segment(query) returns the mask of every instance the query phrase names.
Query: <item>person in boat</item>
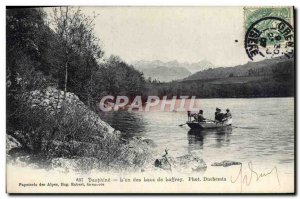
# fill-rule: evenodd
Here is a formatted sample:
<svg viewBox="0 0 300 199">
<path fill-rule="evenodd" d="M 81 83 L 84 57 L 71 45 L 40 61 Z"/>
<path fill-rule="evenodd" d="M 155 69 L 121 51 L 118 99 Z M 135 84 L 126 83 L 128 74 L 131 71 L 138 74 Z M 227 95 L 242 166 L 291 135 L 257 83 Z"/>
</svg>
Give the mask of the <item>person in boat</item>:
<svg viewBox="0 0 300 199">
<path fill-rule="evenodd" d="M 229 109 L 226 109 L 225 118 L 228 119 L 232 118 L 232 115 Z"/>
<path fill-rule="evenodd" d="M 217 116 L 219 113 L 220 109 L 218 108 L 216 108 L 215 116 L 215 120 L 217 120 Z"/>
<path fill-rule="evenodd" d="M 200 110 L 198 114 L 198 118 L 197 116 L 198 122 L 205 122 L 206 120 L 203 115 L 203 110 Z"/>
<path fill-rule="evenodd" d="M 216 109 L 215 116 L 215 120 L 219 122 L 222 122 L 224 118 L 224 114 L 222 112 L 221 114 L 221 109 L 217 108 Z"/>
</svg>

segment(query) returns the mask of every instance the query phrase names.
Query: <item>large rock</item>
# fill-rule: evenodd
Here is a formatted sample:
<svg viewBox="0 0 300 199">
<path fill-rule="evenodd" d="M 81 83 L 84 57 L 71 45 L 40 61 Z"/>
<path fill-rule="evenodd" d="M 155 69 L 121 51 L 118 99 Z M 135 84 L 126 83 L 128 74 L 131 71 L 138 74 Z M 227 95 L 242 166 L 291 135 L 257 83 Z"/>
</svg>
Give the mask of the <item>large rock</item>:
<svg viewBox="0 0 300 199">
<path fill-rule="evenodd" d="M 185 155 L 176 158 L 177 166 L 177 170 L 181 171 L 182 172 L 201 172 L 206 170 L 207 168 L 207 166 L 203 159 L 202 159 L 199 157 L 191 155 Z"/>
<path fill-rule="evenodd" d="M 164 170 L 171 171 L 176 171 L 182 173 L 186 173 L 201 172 L 206 171 L 207 167 L 206 162 L 205 164 L 204 160 L 199 157 L 192 155 L 187 155 L 176 157 L 171 157 L 171 156 L 167 154 L 162 157 L 163 158 L 157 159 L 156 159 L 154 164 L 155 166 Z"/>
<path fill-rule="evenodd" d="M 132 140 L 122 140 L 119 132 L 114 130 L 110 125 L 105 122 L 94 112 L 89 109 L 75 94 L 58 90 L 54 88 L 48 88 L 44 90 L 37 90 L 26 93 L 20 98 L 25 111 L 25 117 L 21 119 L 36 126 L 30 125 L 30 131 L 20 130 L 15 132 L 16 136 L 25 147 L 35 154 L 42 154 L 46 159 L 51 161 L 51 167 L 65 172 L 71 170 L 90 169 L 107 167 L 122 171 L 126 168 L 140 169 L 146 164 L 152 164 L 154 160 L 151 149 L 155 144 L 152 140 L 140 137 L 133 138 Z"/>
<path fill-rule="evenodd" d="M 22 99 L 32 107 L 39 108 L 45 111 L 50 114 L 59 114 L 63 108 L 70 117 L 70 118 L 75 115 L 81 117 L 80 121 L 83 121 L 90 124 L 93 128 L 95 130 L 108 133 L 112 133 L 115 131 L 110 125 L 103 121 L 101 119 L 97 114 L 89 109 L 83 102 L 79 100 L 78 96 L 73 93 L 68 92 L 64 93 L 65 92 L 52 87 L 48 87 L 47 89 L 43 90 L 38 90 L 32 91 L 23 95 Z"/>
</svg>

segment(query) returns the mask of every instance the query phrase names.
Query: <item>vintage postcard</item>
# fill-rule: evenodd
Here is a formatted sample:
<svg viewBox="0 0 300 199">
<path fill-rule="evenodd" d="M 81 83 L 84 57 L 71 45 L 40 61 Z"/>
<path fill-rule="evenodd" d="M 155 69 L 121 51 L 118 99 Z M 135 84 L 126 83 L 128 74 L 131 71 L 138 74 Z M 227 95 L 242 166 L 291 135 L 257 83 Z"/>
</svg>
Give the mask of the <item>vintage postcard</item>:
<svg viewBox="0 0 300 199">
<path fill-rule="evenodd" d="M 178 193 L 182 194 L 233 193 L 295 193 L 295 145 L 295 43 L 294 7 L 241 7 L 133 7 L 84 7 L 65 6 L 61 7 L 6 7 L 6 99 L 7 103 L 6 124 L 6 193 L 88 193 L 105 194 Z"/>
</svg>

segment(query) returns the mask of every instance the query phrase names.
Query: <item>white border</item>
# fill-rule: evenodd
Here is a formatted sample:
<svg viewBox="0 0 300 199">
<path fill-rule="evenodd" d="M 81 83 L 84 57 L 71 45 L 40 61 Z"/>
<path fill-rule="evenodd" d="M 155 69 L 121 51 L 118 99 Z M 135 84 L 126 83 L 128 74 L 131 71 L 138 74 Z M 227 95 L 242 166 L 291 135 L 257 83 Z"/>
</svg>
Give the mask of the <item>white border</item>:
<svg viewBox="0 0 300 199">
<path fill-rule="evenodd" d="M 38 6 L 47 5 L 51 6 L 58 5 L 72 5 L 107 6 L 112 5 L 131 6 L 135 5 L 140 6 L 145 6 L 149 5 L 154 6 L 165 6 L 169 5 L 178 6 L 185 6 L 189 5 L 200 6 L 266 6 L 283 6 L 287 5 L 290 6 L 294 5 L 298 12 L 300 1 L 292 0 L 248 0 L 244 1 L 236 0 L 225 1 L 219 0 L 205 0 L 201 1 L 191 0 L 153 0 L 149 1 L 143 0 L 123 0 L 125 1 L 117 0 L 106 0 L 102 1 L 84 0 L 43 0 L 45 1 L 37 0 L 31 0 L 27 1 L 17 0 L 5 0 L 0 2 L 1 6 L 0 15 L 2 31 L 0 31 L 0 42 L 1 46 L 0 51 L 1 58 L 0 60 L 2 68 L 0 71 L 0 89 L 1 93 L 0 98 L 0 133 L 1 147 L 0 154 L 1 152 L 0 165 L 0 198 L 4 198 L 13 197 L 5 194 L 5 156 L 6 158 L 5 149 L 5 137 L 6 133 L 5 128 L 6 119 L 5 110 L 6 97 L 5 88 L 5 81 L 6 77 L 5 72 L 5 28 L 6 30 L 5 21 L 5 6 L 9 5 L 14 6 L 20 5 L 27 6 L 37 5 Z M 64 198 L 68 196 L 49 196 L 46 198 Z M 30 198 L 33 196 L 19 196 L 16 198 Z M 72 197 L 88 198 L 90 196 L 69 196 Z M 299 112 L 299 97 L 297 102 L 298 106 L 296 111 Z M 296 27 L 299 27 L 299 20 L 296 20 Z M 296 36 L 298 42 L 299 34 L 299 28 Z M 299 145 L 299 134 L 297 136 L 297 145 Z M 119 196 L 106 196 L 104 197 L 114 198 Z M 299 93 L 299 81 L 297 87 L 297 93 Z M 297 48 L 297 58 L 299 58 L 299 51 Z M 299 68 L 297 71 L 297 77 L 299 77 Z M 297 123 L 299 126 L 299 116 L 297 119 Z M 44 196 L 36 196 L 33 198 L 39 198 Z M 299 191 L 299 181 L 298 182 L 297 190 Z M 220 196 L 208 197 L 211 198 L 216 198 Z M 299 152 L 297 149 L 297 160 Z M 174 196 L 178 198 L 183 196 Z M 299 179 L 299 171 L 297 178 Z M 289 197 L 287 196 L 279 196 L 282 197 Z M 136 197 L 142 197 L 141 195 Z M 162 195 L 157 197 L 163 197 Z M 261 196 L 257 198 L 263 198 Z M 203 198 L 204 196 L 199 196 Z"/>
</svg>

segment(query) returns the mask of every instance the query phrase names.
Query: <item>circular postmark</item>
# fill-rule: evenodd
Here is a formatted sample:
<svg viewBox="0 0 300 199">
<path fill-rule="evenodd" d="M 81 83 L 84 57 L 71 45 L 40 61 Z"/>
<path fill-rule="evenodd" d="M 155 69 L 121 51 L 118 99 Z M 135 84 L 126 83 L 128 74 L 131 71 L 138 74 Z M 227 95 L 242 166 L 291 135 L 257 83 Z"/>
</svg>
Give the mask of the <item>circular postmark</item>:
<svg viewBox="0 0 300 199">
<path fill-rule="evenodd" d="M 289 58 L 294 57 L 294 32 L 292 27 L 289 23 L 282 19 L 278 17 L 266 17 L 258 20 L 251 25 L 248 29 L 245 36 L 245 46 L 246 52 L 248 56 L 251 60 L 258 60 L 261 58 L 272 58 L 281 56 L 285 56 Z"/>
</svg>

